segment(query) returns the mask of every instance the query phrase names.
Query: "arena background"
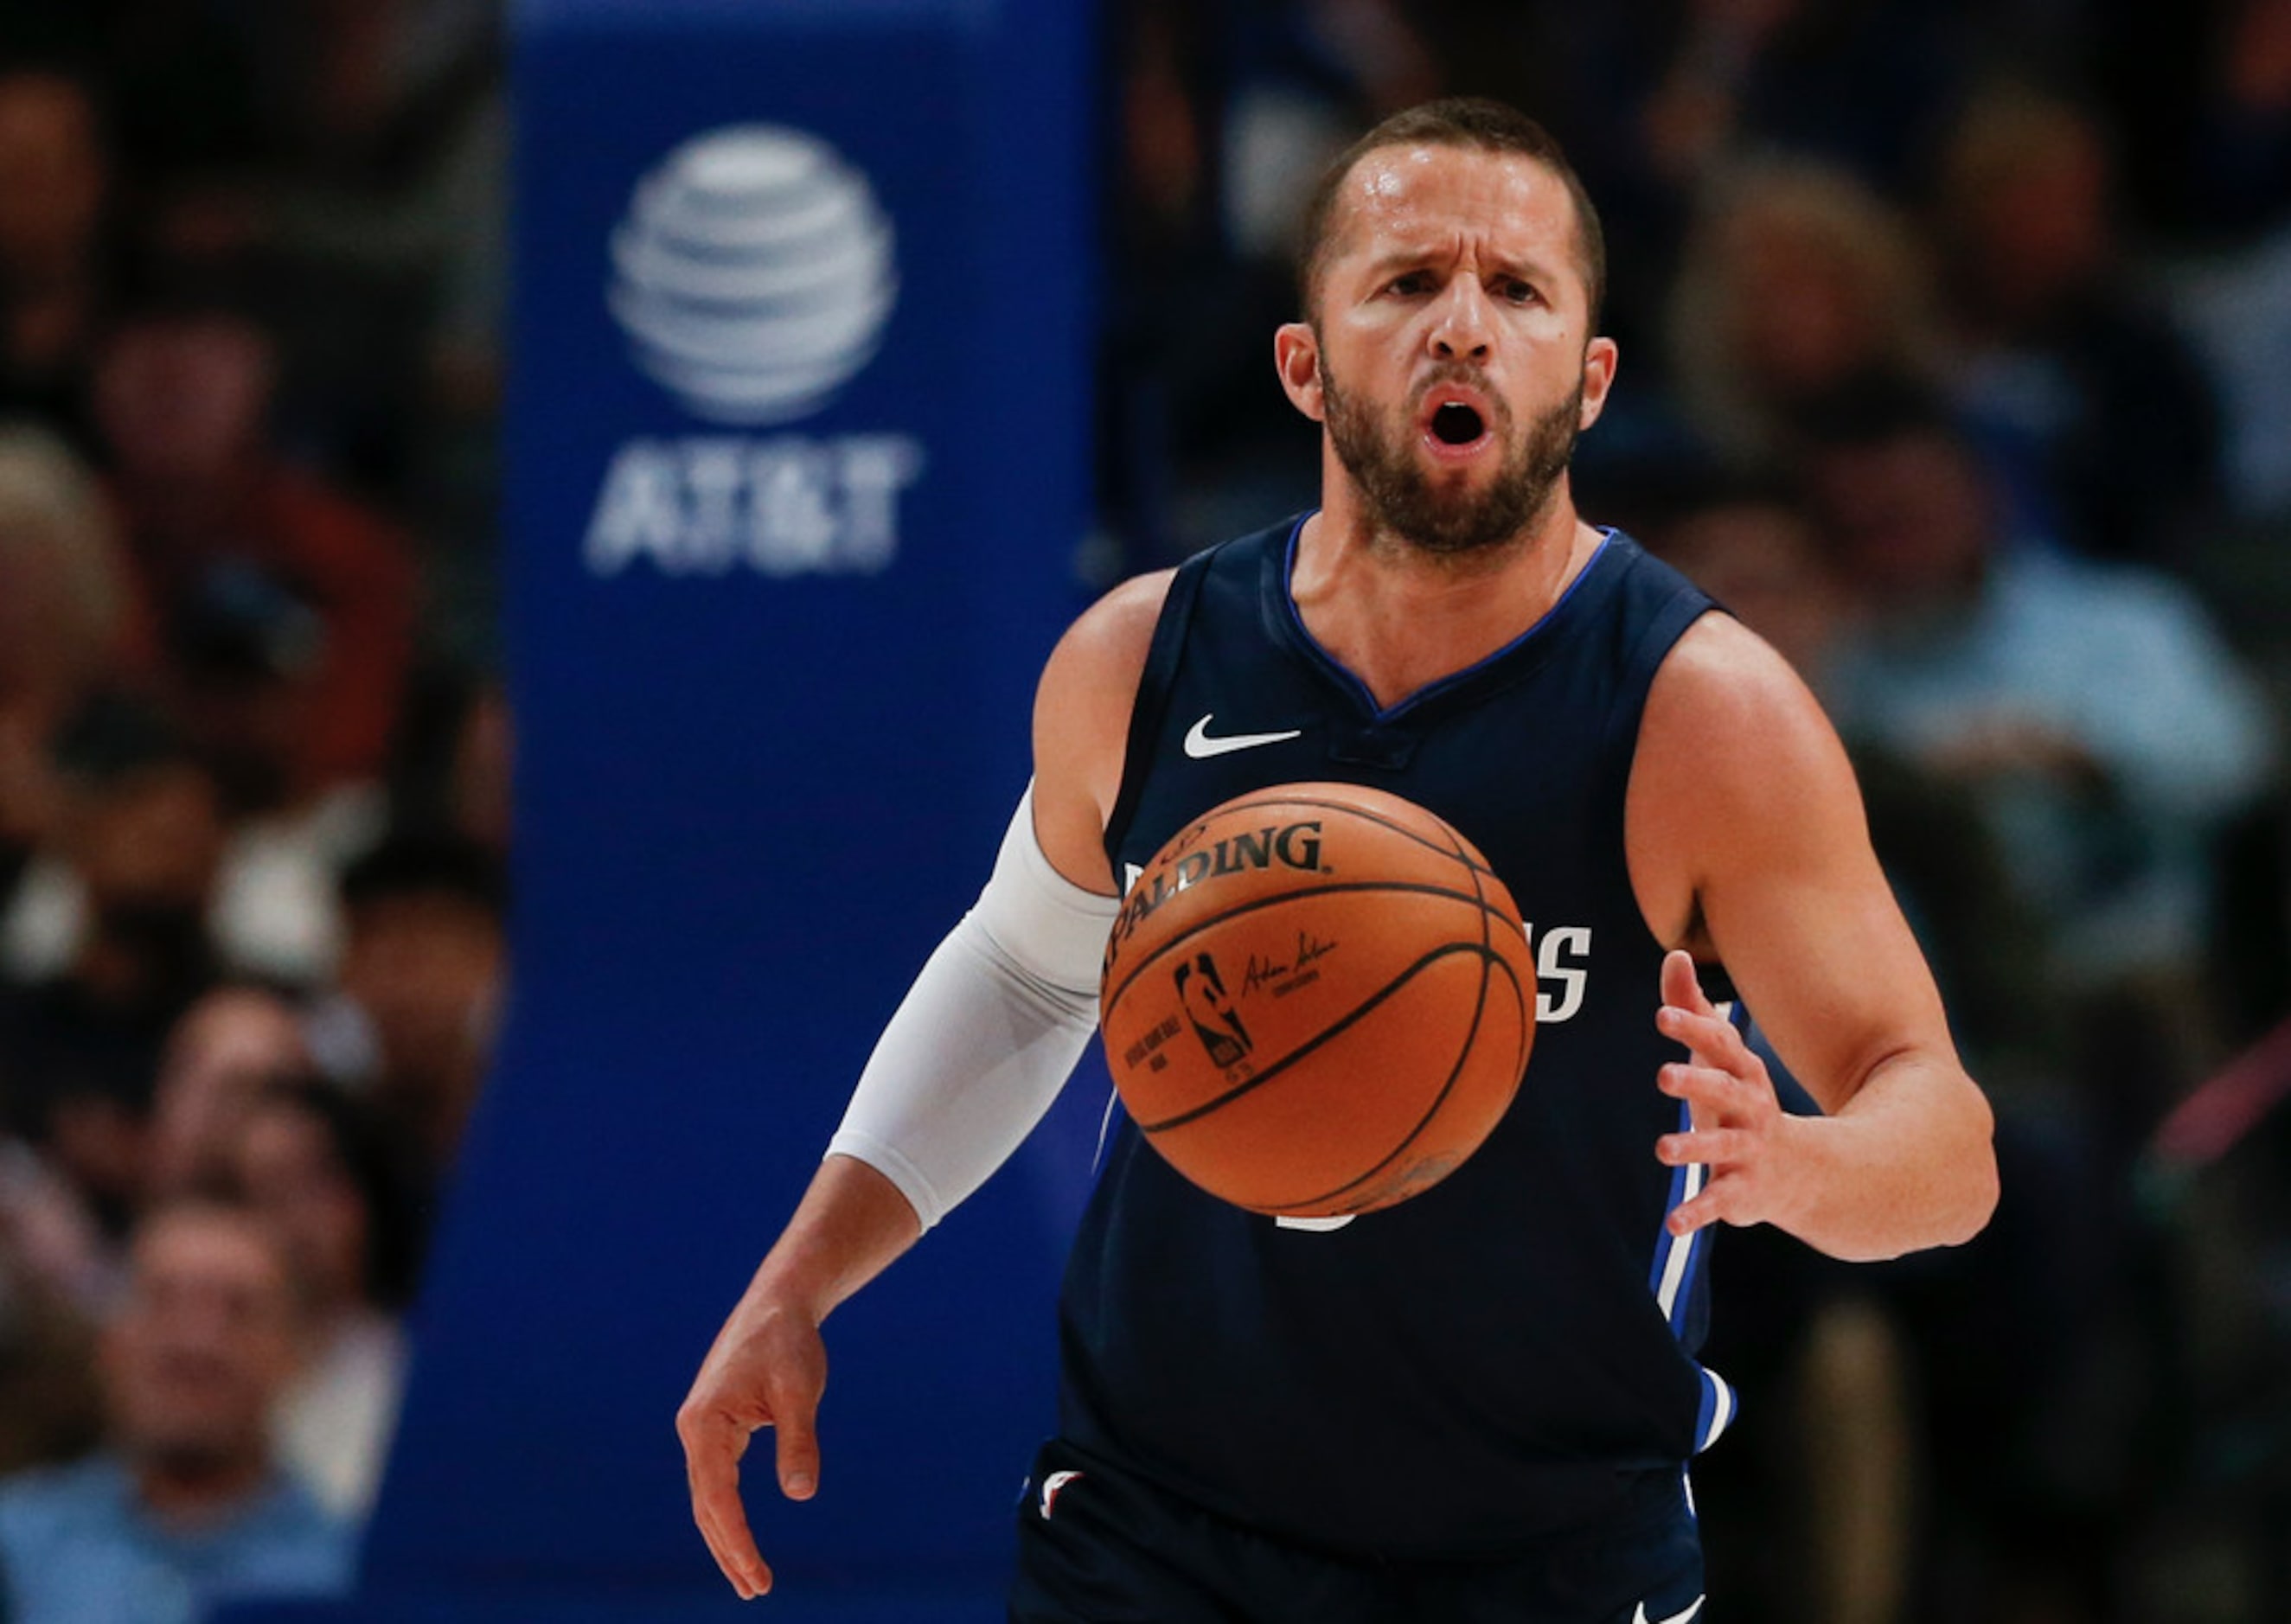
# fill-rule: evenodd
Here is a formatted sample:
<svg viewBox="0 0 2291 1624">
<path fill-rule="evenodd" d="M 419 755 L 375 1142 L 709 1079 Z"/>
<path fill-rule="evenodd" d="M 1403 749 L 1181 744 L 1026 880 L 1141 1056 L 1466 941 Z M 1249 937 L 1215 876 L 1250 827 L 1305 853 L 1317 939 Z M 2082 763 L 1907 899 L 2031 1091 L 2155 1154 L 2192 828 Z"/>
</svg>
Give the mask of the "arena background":
<svg viewBox="0 0 2291 1624">
<path fill-rule="evenodd" d="M 0 736 L 76 783 L 75 716 L 117 687 L 201 737 L 209 631 L 276 648 L 292 605 L 213 623 L 213 571 L 252 560 L 319 612 L 331 673 L 385 597 L 414 616 L 369 663 L 388 747 L 341 748 L 348 708 L 295 711 L 307 805 L 350 784 L 383 807 L 364 841 L 298 851 L 320 891 L 378 840 L 447 838 L 510 861 L 510 980 L 481 1097 L 437 1139 L 407 1387 L 348 1596 L 234 1605 L 236 1620 L 623 1620 L 733 1614 L 688 1514 L 672 1414 L 708 1340 L 803 1186 L 880 1021 L 978 883 L 1022 785 L 1032 680 L 1061 626 L 1112 581 L 1311 502 L 1315 443 L 1273 382 L 1269 332 L 1290 313 L 1294 212 L 1320 163 L 1378 115 L 1434 93 L 1499 93 L 1546 120 L 1576 157 L 1606 218 L 1622 379 L 1576 465 L 1583 508 L 1679 559 L 1805 666 L 1861 753 L 1877 841 L 1999 1107 L 2006 1199 L 1992 1233 L 1961 1254 L 1847 1272 L 1766 1234 L 1720 1242 L 1712 1361 L 1745 1390 L 1744 1424 L 1695 1473 L 1712 1555 L 1711 1624 L 2272 1620 L 2291 1592 L 2291 1268 L 2279 1093 L 2291 1085 L 2291 897 L 2279 742 L 2291 649 L 2291 4 L 2283 0 L 1635 0 L 1598 7 L 1441 0 L 115 0 L 0 28 L 0 209 L 7 414 L 49 435 L 108 489 L 132 624 L 90 636 L 103 657 L 0 659 Z M 821 1496 L 788 1506 L 753 1461 L 749 1507 L 790 1620 L 992 1620 L 1020 1473 L 1051 1419 L 1052 1296 L 1106 1089 L 1094 1057 L 1016 1162 L 832 1324 Z M 2059 655 L 2109 691 L 2071 754 L 2066 827 L 2101 824 L 2098 891 L 2034 882 L 1961 752 L 1919 752 L 1827 670 L 1893 635 L 1884 583 L 1855 576 L 1807 418 L 1910 389 L 1953 411 L 1990 484 L 1998 553 L 2079 574 L 2169 632 Z M 187 586 L 105 381 L 136 322 L 225 307 L 274 347 L 260 454 L 368 517 L 405 573 L 327 594 L 244 537 L 209 536 Z M 129 1170 L 105 1186 L 39 1111 L 39 993 L 71 973 L 36 882 L 77 862 L 67 814 L 0 771 L 0 1081 L 12 1138 L 96 1217 L 100 1265 L 157 1192 L 143 1133 L 166 1113 L 159 1038 L 115 1091 Z M 72 235 L 70 137 L 7 109 L 10 79 L 49 75 L 84 92 L 99 176 L 61 344 L 39 247 Z M 308 1065 L 331 1075 L 328 1016 L 358 991 L 328 953 L 266 963 L 216 927 L 217 973 L 259 979 L 304 1022 Z M 0 1260 L 84 1337 L 102 1299 L 54 1281 L 12 1194 Z M 23 1467 L 91 1445 L 101 1403 L 92 1423 L 10 1446 Z M 428 1132 L 383 1065 L 340 1078 Z M 508 720 L 515 733 L 513 837 L 500 825 Z M 2209 740 L 2200 796 L 2171 750 Z M 38 1347 L 16 1317 L 0 1355 L 28 1368 Z M 2132 919 L 2126 874 L 2163 899 Z"/>
</svg>

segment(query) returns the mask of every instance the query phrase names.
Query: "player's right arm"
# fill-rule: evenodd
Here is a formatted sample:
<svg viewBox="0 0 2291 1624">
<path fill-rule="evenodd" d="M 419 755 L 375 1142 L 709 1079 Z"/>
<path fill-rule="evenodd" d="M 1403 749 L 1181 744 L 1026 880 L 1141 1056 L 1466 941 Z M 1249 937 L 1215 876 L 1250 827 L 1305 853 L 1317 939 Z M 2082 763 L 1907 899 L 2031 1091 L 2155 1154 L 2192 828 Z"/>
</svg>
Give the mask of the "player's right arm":
<svg viewBox="0 0 2291 1624">
<path fill-rule="evenodd" d="M 815 1493 L 820 1464 L 814 1424 L 827 1369 L 820 1327 L 830 1312 L 887 1267 L 1010 1153 L 1046 1108 L 1093 1026 L 1097 961 L 1117 890 L 1102 841 L 1122 770 L 1129 715 L 1170 575 L 1165 572 L 1126 583 L 1081 615 L 1052 652 L 1037 692 L 1033 729 L 1035 776 L 985 893 L 925 968 L 879 1042 L 831 1152 L 713 1343 L 678 1415 L 695 1516 L 720 1569 L 744 1600 L 768 1590 L 772 1574 L 757 1550 L 739 1494 L 738 1464 L 755 1430 L 773 1427 L 781 1491 L 798 1500 Z"/>
</svg>

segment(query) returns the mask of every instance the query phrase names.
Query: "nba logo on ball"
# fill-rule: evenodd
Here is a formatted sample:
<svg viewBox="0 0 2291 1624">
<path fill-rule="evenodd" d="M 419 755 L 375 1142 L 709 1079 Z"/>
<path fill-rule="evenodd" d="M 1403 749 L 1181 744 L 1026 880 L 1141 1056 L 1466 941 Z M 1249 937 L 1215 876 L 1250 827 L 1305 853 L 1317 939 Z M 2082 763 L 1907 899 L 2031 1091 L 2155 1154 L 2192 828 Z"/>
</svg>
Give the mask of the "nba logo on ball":
<svg viewBox="0 0 2291 1624">
<path fill-rule="evenodd" d="M 1099 1007 L 1106 1061 L 1129 1119 L 1172 1169 L 1213 1195 L 1291 1226 L 1323 1229 L 1421 1194 L 1447 1178 L 1495 1129 L 1518 1090 L 1534 1039 L 1539 1003 L 1535 953 L 1513 897 L 1477 848 L 1433 812 L 1381 790 L 1338 782 L 1272 785 L 1223 802 L 1171 836 L 1132 881 L 1103 959 Z"/>
<path fill-rule="evenodd" d="M 640 178 L 610 242 L 607 307 L 628 340 L 631 361 L 695 419 L 739 430 L 789 424 L 821 411 L 877 356 L 899 296 L 893 226 L 865 176 L 822 138 L 782 125 L 740 125 L 711 130 L 681 142 Z M 910 435 L 859 433 L 831 439 L 724 433 L 626 441 L 609 467 L 586 541 L 591 571 L 610 575 L 647 557 L 665 574 L 721 575 L 742 562 L 766 575 L 878 574 L 897 552 L 897 496 L 921 474 L 923 450 Z"/>
</svg>

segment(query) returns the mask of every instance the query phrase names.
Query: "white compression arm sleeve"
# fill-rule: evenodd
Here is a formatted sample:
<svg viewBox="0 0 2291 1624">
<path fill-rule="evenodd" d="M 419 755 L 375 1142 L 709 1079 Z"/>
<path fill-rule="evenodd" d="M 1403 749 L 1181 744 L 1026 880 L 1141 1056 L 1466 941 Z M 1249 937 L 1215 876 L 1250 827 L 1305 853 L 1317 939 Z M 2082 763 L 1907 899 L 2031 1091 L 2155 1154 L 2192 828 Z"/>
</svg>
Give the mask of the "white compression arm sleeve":
<svg viewBox="0 0 2291 1624">
<path fill-rule="evenodd" d="M 1031 784 L 1004 838 L 993 873 L 980 897 L 927 961 L 879 1040 L 829 1150 L 867 1162 L 900 1188 L 927 1231 L 978 1187 L 1017 1148 L 1053 1102 L 1096 1025 L 1099 961 L 1120 902 L 1076 887 L 1053 868 L 1034 834 Z"/>
</svg>

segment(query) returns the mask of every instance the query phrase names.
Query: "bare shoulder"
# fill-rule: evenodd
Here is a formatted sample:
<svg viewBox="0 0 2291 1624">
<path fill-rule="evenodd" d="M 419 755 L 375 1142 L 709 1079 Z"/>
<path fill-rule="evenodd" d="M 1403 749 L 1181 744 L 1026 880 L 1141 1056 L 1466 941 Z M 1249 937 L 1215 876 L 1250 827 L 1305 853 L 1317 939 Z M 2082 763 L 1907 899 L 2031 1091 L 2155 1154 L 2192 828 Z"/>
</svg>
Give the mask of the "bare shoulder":
<svg viewBox="0 0 2291 1624">
<path fill-rule="evenodd" d="M 1844 748 L 1811 689 L 1777 651 L 1730 615 L 1707 615 L 1681 637 L 1656 674 L 1645 704 L 1627 800 L 1626 837 L 1633 883 L 1651 928 L 1670 945 L 1694 945 L 1713 886 L 1731 877 L 1746 877 L 1867 849 L 1859 794 Z"/>
<path fill-rule="evenodd" d="M 1158 617 L 1176 571 L 1162 570 L 1134 577 L 1112 589 L 1074 621 L 1055 648 L 1043 675 L 1044 697 L 1073 688 L 1113 687 L 1130 695 L 1142 673 Z"/>
<path fill-rule="evenodd" d="M 1037 834 L 1054 864 L 1074 882 L 1102 890 L 1112 884 L 1098 840 L 1119 792 L 1131 712 L 1162 605 L 1175 572 L 1168 569 L 1133 578 L 1112 590 L 1075 620 L 1052 652 L 1037 688 L 1033 726 Z"/>
<path fill-rule="evenodd" d="M 1722 770 L 1729 763 L 1762 764 L 1767 771 L 1797 750 L 1835 747 L 1835 733 L 1806 683 L 1773 647 L 1729 615 L 1707 614 L 1681 636 L 1658 671 L 1650 691 L 1641 732 L 1640 758 L 1679 755 Z"/>
</svg>

